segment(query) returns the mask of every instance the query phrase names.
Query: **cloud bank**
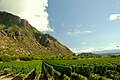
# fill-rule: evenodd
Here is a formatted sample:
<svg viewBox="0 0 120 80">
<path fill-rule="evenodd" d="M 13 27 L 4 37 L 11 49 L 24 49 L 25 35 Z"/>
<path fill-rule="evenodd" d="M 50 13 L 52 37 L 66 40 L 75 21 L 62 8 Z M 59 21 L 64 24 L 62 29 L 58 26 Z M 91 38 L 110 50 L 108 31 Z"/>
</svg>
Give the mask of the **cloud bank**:
<svg viewBox="0 0 120 80">
<path fill-rule="evenodd" d="M 89 34 L 90 34 L 96 31 L 97 30 L 94 30 L 95 25 L 89 26 L 87 26 L 87 27 L 81 24 L 77 24 L 72 26 L 73 25 L 69 26 L 68 26 L 64 24 L 62 24 L 62 27 L 66 27 L 66 26 L 70 28 L 66 31 L 65 35 L 66 34 L 70 36 L 80 35 Z M 85 27 L 85 29 L 84 29 L 81 27 Z M 73 26 L 74 26 L 74 27 L 73 28 Z"/>
<path fill-rule="evenodd" d="M 111 16 L 110 14 L 109 20 L 111 21 L 115 20 L 120 19 L 120 14 L 112 14 Z"/>
<path fill-rule="evenodd" d="M 113 44 L 110 46 L 109 46 L 102 48 L 97 48 L 93 47 L 81 49 L 82 48 L 75 48 L 71 49 L 74 53 L 78 53 L 87 52 L 94 52 L 107 50 L 120 50 L 120 45 L 115 45 L 115 43 Z"/>
<path fill-rule="evenodd" d="M 53 31 L 53 29 L 51 29 L 49 25 L 48 14 L 46 10 L 46 7 L 48 7 L 48 0 L 0 0 L 0 11 L 6 11 L 14 14 L 19 16 L 24 19 L 27 19 L 29 23 L 40 31 Z"/>
<path fill-rule="evenodd" d="M 91 30 L 92 31 L 88 30 L 81 31 L 78 29 L 74 29 L 70 31 L 65 34 L 72 36 L 79 34 L 90 34 L 96 31 L 94 29 L 93 31 Z"/>
</svg>

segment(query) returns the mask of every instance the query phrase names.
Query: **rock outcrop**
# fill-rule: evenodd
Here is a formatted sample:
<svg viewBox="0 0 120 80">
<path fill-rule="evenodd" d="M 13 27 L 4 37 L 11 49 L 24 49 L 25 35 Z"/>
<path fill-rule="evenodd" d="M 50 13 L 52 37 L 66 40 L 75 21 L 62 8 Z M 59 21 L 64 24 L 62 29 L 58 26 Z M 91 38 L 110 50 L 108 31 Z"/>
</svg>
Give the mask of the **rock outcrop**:
<svg viewBox="0 0 120 80">
<path fill-rule="evenodd" d="M 67 48 L 67 47 L 63 45 L 56 39 L 48 34 L 44 34 L 36 29 L 37 28 L 32 27 L 27 20 L 23 19 L 22 19 L 19 17 L 9 13 L 5 12 L 0 12 L 0 54 L 13 55 L 26 55 L 43 56 L 47 56 L 45 55 L 49 56 L 60 55 L 64 55 L 71 56 L 75 54 Z"/>
</svg>

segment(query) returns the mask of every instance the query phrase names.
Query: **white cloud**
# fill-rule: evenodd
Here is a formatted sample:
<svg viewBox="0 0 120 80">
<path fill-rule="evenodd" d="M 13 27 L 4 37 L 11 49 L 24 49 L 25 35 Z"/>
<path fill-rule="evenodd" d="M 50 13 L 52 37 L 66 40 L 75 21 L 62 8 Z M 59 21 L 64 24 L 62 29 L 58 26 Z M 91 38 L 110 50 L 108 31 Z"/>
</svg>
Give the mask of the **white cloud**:
<svg viewBox="0 0 120 80">
<path fill-rule="evenodd" d="M 81 52 L 91 52 L 100 51 L 107 50 L 120 49 L 120 46 L 119 48 L 120 45 L 117 46 L 115 45 L 111 45 L 113 46 L 110 46 L 102 48 L 90 48 L 79 50 Z"/>
<path fill-rule="evenodd" d="M 75 48 L 72 49 L 70 48 L 71 51 L 75 53 L 80 53 L 80 50 Z"/>
<path fill-rule="evenodd" d="M 48 0 L 1 0 L 0 3 L 0 11 L 6 11 L 14 14 L 20 16 L 20 17 L 28 20 L 30 24 L 36 28 L 40 31 L 53 31 L 53 29 L 51 29 L 49 25 L 48 14 L 46 10 L 46 7 L 48 7 Z"/>
<path fill-rule="evenodd" d="M 81 33 L 81 31 L 79 30 L 77 31 L 68 32 L 65 34 L 72 35 L 73 35 Z"/>
<path fill-rule="evenodd" d="M 87 30 L 87 31 L 82 32 L 84 33 L 92 33 L 94 31 L 92 31 Z"/>
<path fill-rule="evenodd" d="M 120 14 L 112 14 L 111 16 L 110 14 L 109 20 L 111 21 L 115 20 L 120 19 Z"/>
<path fill-rule="evenodd" d="M 83 42 L 81 43 L 84 45 L 87 43 Z"/>
<path fill-rule="evenodd" d="M 120 49 L 120 46 L 119 48 L 120 45 L 112 45 L 113 46 L 105 47 L 104 50 L 109 50 L 116 49 Z"/>
<path fill-rule="evenodd" d="M 88 30 L 85 28 L 85 26 L 81 24 L 76 24 L 72 26 L 72 25 L 65 25 L 65 23 L 61 23 L 61 27 L 69 27 L 69 29 L 67 28 L 67 32 L 66 33 L 67 35 L 74 36 L 74 35 L 89 34 L 95 32 L 96 30 L 93 30 L 94 27 L 95 27 L 95 25 L 90 26 L 90 28 L 87 27 L 88 28 Z M 84 27 L 84 28 L 83 28 Z M 84 29 L 85 28 L 85 29 Z"/>
<path fill-rule="evenodd" d="M 118 43 L 115 42 L 111 42 L 113 43 L 109 43 L 109 45 L 116 45 Z"/>
<path fill-rule="evenodd" d="M 73 36 L 71 35 L 82 34 L 89 34 L 94 32 L 96 30 L 92 31 L 86 30 L 85 31 L 81 31 L 78 29 L 72 29 L 74 30 L 70 29 L 72 30 L 66 33 L 66 34 L 70 35 Z"/>
<path fill-rule="evenodd" d="M 84 49 L 80 51 L 82 52 L 92 52 L 96 49 L 94 48 L 87 48 L 89 49 Z"/>
<path fill-rule="evenodd" d="M 75 53 L 90 52 L 100 51 L 109 50 L 115 50 L 116 48 L 116 50 L 120 49 L 120 45 L 112 45 L 110 46 L 109 46 L 102 48 L 88 47 L 90 48 L 74 48 L 69 50 L 71 50 Z"/>
<path fill-rule="evenodd" d="M 92 52 L 96 49 L 94 48 L 88 48 L 84 49 L 72 48 L 74 49 L 70 49 L 75 53 L 79 53 L 86 52 Z"/>
</svg>

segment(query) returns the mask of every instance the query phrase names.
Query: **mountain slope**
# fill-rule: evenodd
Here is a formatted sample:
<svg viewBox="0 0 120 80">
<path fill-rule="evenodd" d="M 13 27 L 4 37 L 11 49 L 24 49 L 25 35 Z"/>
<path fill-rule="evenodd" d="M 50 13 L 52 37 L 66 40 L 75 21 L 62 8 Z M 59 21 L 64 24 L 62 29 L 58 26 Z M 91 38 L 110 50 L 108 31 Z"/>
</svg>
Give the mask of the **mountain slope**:
<svg viewBox="0 0 120 80">
<path fill-rule="evenodd" d="M 48 34 L 44 34 L 36 29 L 37 28 L 32 27 L 27 20 L 23 19 L 22 19 L 19 17 L 9 13 L 5 12 L 0 12 L 0 54 L 11 55 L 27 55 L 42 56 L 40 57 L 45 56 L 52 56 L 65 55 L 70 56 L 74 55 L 74 53 L 70 51 L 67 47 L 58 42 L 58 40 L 57 40 L 53 37 Z"/>
</svg>

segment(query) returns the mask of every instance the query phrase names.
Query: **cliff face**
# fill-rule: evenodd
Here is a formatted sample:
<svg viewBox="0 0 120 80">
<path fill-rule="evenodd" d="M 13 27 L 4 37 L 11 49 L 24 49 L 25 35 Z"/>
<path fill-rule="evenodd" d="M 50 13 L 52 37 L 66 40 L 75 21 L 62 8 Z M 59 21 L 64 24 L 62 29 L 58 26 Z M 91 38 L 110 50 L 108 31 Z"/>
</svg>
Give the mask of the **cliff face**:
<svg viewBox="0 0 120 80">
<path fill-rule="evenodd" d="M 74 55 L 67 47 L 63 45 L 57 40 L 53 37 L 48 34 L 44 34 L 36 29 L 37 28 L 32 27 L 27 20 L 23 19 L 22 19 L 19 17 L 9 13 L 5 12 L 0 12 L 0 54 L 13 55 L 29 55 L 40 56 L 44 56 L 48 55 L 46 56 L 57 55 L 65 55 L 69 56 Z"/>
<path fill-rule="evenodd" d="M 48 49 L 53 51 L 57 54 L 62 54 L 60 55 L 66 54 L 67 55 L 71 54 L 72 56 L 72 52 L 65 46 L 58 42 L 58 40 L 57 40 L 53 37 L 48 34 L 45 34 L 44 36 L 43 34 L 40 40 L 40 44 L 48 48 Z M 64 53 L 63 54 L 63 52 L 64 52 Z"/>
</svg>

